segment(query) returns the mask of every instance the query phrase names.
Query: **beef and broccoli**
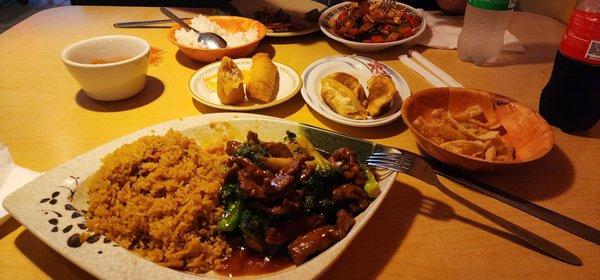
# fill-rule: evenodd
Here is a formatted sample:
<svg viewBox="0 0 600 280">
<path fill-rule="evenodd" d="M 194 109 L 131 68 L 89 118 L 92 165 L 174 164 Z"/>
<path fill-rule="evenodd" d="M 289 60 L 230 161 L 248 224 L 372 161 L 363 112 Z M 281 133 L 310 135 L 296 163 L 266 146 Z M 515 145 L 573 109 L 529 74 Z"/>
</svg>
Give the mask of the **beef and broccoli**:
<svg viewBox="0 0 600 280">
<path fill-rule="evenodd" d="M 226 209 L 218 225 L 218 231 L 245 247 L 250 248 L 264 255 L 287 254 L 296 265 L 300 264 L 344 238 L 355 223 L 354 216 L 366 209 L 379 192 L 378 184 L 370 169 L 360 163 L 354 151 L 348 148 L 341 148 L 335 151 L 327 158 L 316 149 L 305 136 L 288 132 L 283 142 L 262 142 L 256 133 L 248 131 L 246 142 L 228 141 L 225 149 L 228 155 L 226 180 L 221 190 L 221 202 Z"/>
</svg>

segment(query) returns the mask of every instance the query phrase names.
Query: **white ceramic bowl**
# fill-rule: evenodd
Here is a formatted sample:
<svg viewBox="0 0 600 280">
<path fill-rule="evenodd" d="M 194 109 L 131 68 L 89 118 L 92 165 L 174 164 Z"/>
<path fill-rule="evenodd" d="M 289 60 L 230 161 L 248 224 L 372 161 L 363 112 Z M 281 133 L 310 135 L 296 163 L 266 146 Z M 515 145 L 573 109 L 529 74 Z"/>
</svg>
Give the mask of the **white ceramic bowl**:
<svg viewBox="0 0 600 280">
<path fill-rule="evenodd" d="M 339 15 L 342 11 L 348 9 L 346 8 L 354 3 L 352 2 L 344 2 L 333 6 L 323 12 L 319 19 L 320 30 L 328 37 L 345 45 L 352 49 L 364 52 L 372 52 L 377 51 L 394 46 L 403 44 L 413 40 L 420 36 L 426 28 L 426 21 L 423 15 L 416 9 L 408 5 L 396 1 L 397 6 L 403 7 L 410 13 L 417 17 L 422 22 L 417 28 L 413 29 L 414 34 L 410 37 L 395 41 L 380 43 L 371 43 L 357 42 L 345 39 L 337 35 L 331 30 L 330 25 Z M 370 1 L 373 2 L 380 2 L 378 1 Z"/>
<path fill-rule="evenodd" d="M 146 74 L 149 61 L 150 45 L 144 40 L 138 37 L 122 35 L 111 35 L 91 38 L 77 42 L 65 48 L 61 54 L 61 58 L 66 68 L 77 81 L 85 93 L 92 98 L 103 101 L 112 101 L 124 99 L 133 96 L 142 90 L 146 81 Z"/>
</svg>

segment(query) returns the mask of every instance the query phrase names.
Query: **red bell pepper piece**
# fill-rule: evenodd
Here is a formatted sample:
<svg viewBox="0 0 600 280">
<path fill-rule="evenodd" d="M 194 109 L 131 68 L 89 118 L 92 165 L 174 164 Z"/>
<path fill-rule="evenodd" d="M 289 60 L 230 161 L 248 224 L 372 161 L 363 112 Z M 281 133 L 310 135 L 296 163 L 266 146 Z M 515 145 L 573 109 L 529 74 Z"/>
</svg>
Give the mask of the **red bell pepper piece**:
<svg viewBox="0 0 600 280">
<path fill-rule="evenodd" d="M 375 35 L 371 37 L 371 39 L 373 42 L 374 43 L 383 43 L 384 41 L 384 40 L 383 36 Z"/>
</svg>

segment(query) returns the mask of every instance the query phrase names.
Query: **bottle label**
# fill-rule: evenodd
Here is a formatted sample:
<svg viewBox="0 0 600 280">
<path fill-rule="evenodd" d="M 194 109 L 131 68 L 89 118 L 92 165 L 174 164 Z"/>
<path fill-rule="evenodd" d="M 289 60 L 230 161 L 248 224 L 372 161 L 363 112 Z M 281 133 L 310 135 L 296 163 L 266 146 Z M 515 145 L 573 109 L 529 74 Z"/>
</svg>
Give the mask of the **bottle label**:
<svg viewBox="0 0 600 280">
<path fill-rule="evenodd" d="M 517 0 L 468 0 L 468 3 L 473 6 L 484 9 L 491 10 L 512 10 L 516 4 Z"/>
<path fill-rule="evenodd" d="M 559 49 L 562 54 L 576 60 L 581 61 L 595 65 L 600 65 L 600 13 L 595 13 L 575 10 L 571 17 L 570 22 L 566 30 L 560 45 Z"/>
</svg>

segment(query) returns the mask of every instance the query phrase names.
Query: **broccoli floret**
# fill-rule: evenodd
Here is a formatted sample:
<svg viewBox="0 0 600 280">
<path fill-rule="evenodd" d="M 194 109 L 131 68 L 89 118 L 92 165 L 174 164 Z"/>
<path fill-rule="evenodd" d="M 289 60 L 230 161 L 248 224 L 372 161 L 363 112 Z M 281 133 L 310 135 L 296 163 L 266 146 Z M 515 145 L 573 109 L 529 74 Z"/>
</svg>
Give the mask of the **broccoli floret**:
<svg viewBox="0 0 600 280">
<path fill-rule="evenodd" d="M 329 199 L 330 190 L 329 186 L 325 180 L 315 172 L 306 180 L 301 182 L 300 186 L 306 193 L 303 203 L 303 209 L 307 215 L 316 214 L 323 214 L 328 217 L 335 217 L 335 203 Z"/>
<path fill-rule="evenodd" d="M 317 173 L 313 173 L 307 180 L 301 181 L 299 186 L 304 190 L 306 194 L 303 203 L 303 208 L 306 214 L 313 214 L 319 212 L 318 205 L 319 200 L 325 197 L 327 188 L 324 182 L 321 177 Z"/>
<path fill-rule="evenodd" d="M 317 173 L 313 173 L 305 180 L 300 182 L 300 187 L 309 193 L 314 194 L 321 196 L 325 195 L 325 191 L 327 188 L 325 182 L 322 177 L 318 174 Z"/>
<path fill-rule="evenodd" d="M 283 141 L 287 143 L 294 142 L 296 141 L 296 134 L 290 131 L 286 131 L 286 135 L 283 140 Z"/>
<path fill-rule="evenodd" d="M 366 165 L 362 164 L 361 168 L 367 180 L 363 188 L 369 197 L 370 198 L 374 198 L 378 196 L 380 192 L 379 186 L 377 181 L 373 173 L 370 168 Z"/>
<path fill-rule="evenodd" d="M 244 207 L 244 202 L 240 199 L 229 204 L 228 205 L 223 214 L 221 219 L 217 225 L 217 230 L 227 232 L 232 232 L 236 230 L 241 220 L 242 214 Z"/>
<path fill-rule="evenodd" d="M 259 211 L 250 209 L 247 209 L 243 211 L 239 225 L 239 227 L 246 239 L 260 244 L 264 243 L 264 232 L 267 225 L 269 221 L 268 217 L 263 213 Z"/>
<path fill-rule="evenodd" d="M 245 199 L 244 195 L 242 191 L 237 183 L 228 183 L 222 186 L 220 196 L 221 194 L 221 204 L 226 205 L 228 205 L 236 201 L 243 200 Z"/>
<path fill-rule="evenodd" d="M 319 176 L 323 178 L 325 181 L 330 182 L 334 181 L 339 178 L 340 174 L 339 170 L 327 159 L 318 151 L 315 148 L 309 140 L 303 135 L 299 135 L 296 137 L 296 141 L 300 147 L 304 149 L 306 153 L 314 158 L 313 162 L 315 165 L 315 170 Z"/>
<path fill-rule="evenodd" d="M 225 206 L 226 208 L 217 226 L 218 230 L 221 231 L 231 232 L 237 229 L 238 225 L 240 222 L 245 203 L 245 197 L 242 191 L 237 183 L 230 182 L 222 186 L 220 196 L 221 194 L 221 204 Z"/>
<path fill-rule="evenodd" d="M 245 157 L 249 159 L 260 167 L 262 167 L 262 162 L 261 164 L 260 158 L 268 155 L 267 151 L 262 147 L 261 147 L 259 143 L 251 142 L 245 142 L 235 151 L 234 156 Z"/>
<path fill-rule="evenodd" d="M 308 215 L 318 212 L 317 206 L 318 208 L 318 202 L 319 202 L 316 196 L 312 195 L 307 195 L 306 197 L 305 195 L 303 206 L 304 212 Z"/>
<path fill-rule="evenodd" d="M 320 213 L 324 214 L 329 219 L 333 221 L 335 218 L 337 210 L 335 203 L 335 202 L 330 199 L 323 199 L 318 202 L 317 207 L 318 208 Z"/>
</svg>

